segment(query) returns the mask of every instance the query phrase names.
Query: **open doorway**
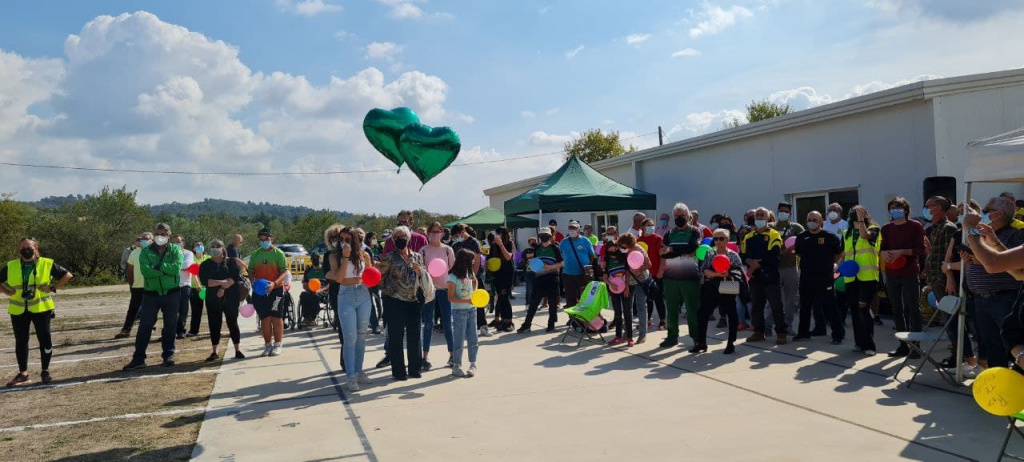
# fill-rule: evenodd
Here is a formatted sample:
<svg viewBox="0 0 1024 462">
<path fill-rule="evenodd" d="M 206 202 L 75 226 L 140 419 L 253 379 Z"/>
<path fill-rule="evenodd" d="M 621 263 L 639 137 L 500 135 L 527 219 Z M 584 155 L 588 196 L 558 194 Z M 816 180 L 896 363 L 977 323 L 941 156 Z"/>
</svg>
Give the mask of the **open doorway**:
<svg viewBox="0 0 1024 462">
<path fill-rule="evenodd" d="M 793 212 L 797 222 L 806 227 L 806 214 L 812 211 L 818 211 L 825 215 L 827 206 L 832 203 L 839 203 L 843 209 L 843 219 L 846 218 L 851 208 L 859 203 L 859 190 L 855 188 L 839 190 L 793 194 L 789 195 L 791 204 L 792 202 L 794 207 Z"/>
</svg>

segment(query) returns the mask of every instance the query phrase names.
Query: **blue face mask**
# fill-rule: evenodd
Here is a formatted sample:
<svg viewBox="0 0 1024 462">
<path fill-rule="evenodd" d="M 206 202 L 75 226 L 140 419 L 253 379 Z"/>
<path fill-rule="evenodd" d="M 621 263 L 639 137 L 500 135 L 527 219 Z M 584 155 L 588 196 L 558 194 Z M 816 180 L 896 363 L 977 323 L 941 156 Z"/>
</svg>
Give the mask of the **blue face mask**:
<svg viewBox="0 0 1024 462">
<path fill-rule="evenodd" d="M 989 215 L 990 214 L 984 213 L 980 215 L 980 223 L 987 225 L 991 225 L 991 219 Z"/>
<path fill-rule="evenodd" d="M 195 245 L 194 251 L 197 253 L 203 253 L 205 249 L 203 245 L 197 245 L 196 247 Z"/>
<path fill-rule="evenodd" d="M 778 216 L 778 220 L 782 222 L 788 222 L 790 218 L 790 214 L 787 212 L 779 212 L 777 216 Z"/>
<path fill-rule="evenodd" d="M 765 220 L 755 220 L 755 227 L 759 228 L 763 228 L 767 226 L 767 221 Z"/>
<path fill-rule="evenodd" d="M 668 220 L 662 219 L 660 220 L 659 221 L 659 225 L 663 227 L 668 225 Z"/>
<path fill-rule="evenodd" d="M 905 214 L 904 210 L 900 209 L 893 209 L 891 210 L 890 211 L 890 217 L 894 220 L 900 220 L 905 218 Z"/>
<path fill-rule="evenodd" d="M 925 220 L 930 221 L 932 220 L 932 216 L 929 208 L 925 207 L 923 211 L 922 215 Z"/>
<path fill-rule="evenodd" d="M 645 229 L 645 233 L 649 235 L 654 234 L 655 232 L 655 227 L 651 226 L 647 226 Z"/>
<path fill-rule="evenodd" d="M 260 241 L 260 247 L 265 250 L 268 250 L 271 246 L 271 242 L 269 241 Z"/>
</svg>

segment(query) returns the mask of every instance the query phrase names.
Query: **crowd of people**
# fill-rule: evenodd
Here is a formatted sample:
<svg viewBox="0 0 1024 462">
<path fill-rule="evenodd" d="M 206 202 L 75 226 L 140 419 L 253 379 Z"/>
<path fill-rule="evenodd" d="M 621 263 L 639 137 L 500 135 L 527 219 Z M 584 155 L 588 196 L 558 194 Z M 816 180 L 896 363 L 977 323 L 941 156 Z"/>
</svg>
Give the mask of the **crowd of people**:
<svg viewBox="0 0 1024 462">
<path fill-rule="evenodd" d="M 396 226 L 381 236 L 337 223 L 324 231 L 325 255 L 313 255 L 304 273 L 299 308 L 303 328 L 312 328 L 324 304 L 336 314 L 341 349 L 340 364 L 351 392 L 370 382 L 363 365 L 368 334 L 384 334 L 385 356 L 376 367 L 390 367 L 394 380 L 416 378 L 433 367 L 429 357 L 433 331 L 443 334 L 452 376 L 476 376 L 479 338 L 499 333 L 530 334 L 538 309 L 547 308 L 546 333 L 558 329 L 560 307 L 576 307 L 591 280 L 613 288 L 606 308 L 613 311 L 611 346 L 644 344 L 650 332 L 665 331 L 661 349 L 684 344 L 694 354 L 708 352 L 708 327 L 718 314 L 717 328 L 728 329 L 724 354 L 733 354 L 740 330 L 750 332 L 746 342 L 773 340 L 779 345 L 828 336 L 833 346 L 846 342 L 846 318 L 850 315 L 854 349 L 868 356 L 876 355 L 875 327 L 881 323 L 879 306 L 888 303 L 896 331 L 911 332 L 925 329 L 921 310 L 961 291 L 959 272 L 964 272 L 968 334 L 959 339 L 950 329 L 950 341 L 965 346 L 965 373 L 970 378 L 986 367 L 1018 365 L 1024 353 L 1024 225 L 1021 207 L 1008 192 L 984 204 L 956 204 L 941 195 L 927 199 L 921 221 L 912 219 L 911 203 L 900 196 L 888 201 L 883 225 L 860 204 L 845 214 L 839 203 L 807 213 L 801 226 L 788 203 L 748 210 L 739 221 L 726 214 L 714 214 L 706 226 L 697 211 L 680 202 L 656 220 L 636 212 L 629 229 L 621 234 L 614 225 L 598 230 L 570 219 L 563 234 L 553 219 L 519 252 L 509 228 L 499 227 L 482 239 L 470 225 L 458 224 L 448 229 L 436 222 L 416 230 L 411 212 L 399 212 Z M 219 240 L 191 243 L 162 223 L 142 235 L 123 260 L 131 294 L 124 325 L 115 338 L 128 338 L 137 321 L 134 355 L 124 370 L 143 368 L 159 314 L 164 318 L 160 335 L 162 366 L 174 366 L 175 341 L 198 335 L 204 306 L 213 350 L 206 361 L 218 361 L 222 326 L 226 323 L 237 359 L 243 358 L 238 320 L 240 304 L 252 303 L 264 342 L 263 357 L 283 354 L 284 308 L 293 275 L 269 228 L 259 231 L 259 247 L 244 260 L 239 253 L 243 238 L 237 234 L 227 246 Z M 15 333 L 19 372 L 7 386 L 30 384 L 27 363 L 30 325 L 34 325 L 42 356 L 42 382 L 52 381 L 48 368 L 52 349 L 48 325 L 54 306 L 51 295 L 73 278 L 70 272 L 39 254 L 37 241 L 27 237 L 18 244 L 21 257 L 0 270 Z M 526 313 L 517 330 L 512 306 L 513 288 L 520 279 L 525 285 Z M 889 357 L 915 356 L 915 350 L 901 343 Z M 490 304 L 478 303 L 473 295 L 481 287 L 491 293 Z M 684 312 L 690 342 L 680 338 L 679 323 Z M 854 272 L 836 272 L 845 261 Z M 952 356 L 943 362 L 946 367 L 958 366 Z"/>
</svg>

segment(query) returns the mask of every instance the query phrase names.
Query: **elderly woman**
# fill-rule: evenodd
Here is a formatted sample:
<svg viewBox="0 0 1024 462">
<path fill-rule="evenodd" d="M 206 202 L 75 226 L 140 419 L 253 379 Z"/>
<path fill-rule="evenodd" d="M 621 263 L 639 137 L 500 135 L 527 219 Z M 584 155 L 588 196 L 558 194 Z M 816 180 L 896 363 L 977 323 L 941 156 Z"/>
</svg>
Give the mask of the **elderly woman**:
<svg viewBox="0 0 1024 462">
<path fill-rule="evenodd" d="M 734 345 L 737 335 L 739 320 L 738 313 L 736 309 L 736 299 L 738 292 L 738 284 L 735 291 L 721 290 L 723 281 L 740 281 L 743 277 L 742 263 L 739 255 L 728 248 L 730 233 L 728 229 L 718 227 L 713 234 L 714 248 L 701 263 L 701 300 L 697 326 L 698 332 L 695 338 L 696 345 L 689 352 L 694 353 L 707 352 L 707 328 L 710 317 L 716 306 L 723 308 L 728 321 L 728 342 L 723 354 L 730 354 L 734 352 Z M 730 260 L 729 268 L 723 272 L 717 271 L 713 265 L 714 258 L 721 255 L 725 256 Z"/>
<path fill-rule="evenodd" d="M 412 233 L 407 226 L 397 226 L 390 237 L 397 250 L 381 257 L 380 268 L 382 276 L 381 288 L 388 339 L 387 348 L 391 364 L 393 379 L 403 381 L 410 377 L 419 378 L 422 364 L 420 331 L 421 308 L 423 304 L 418 293 L 417 278 L 425 271 L 421 254 L 411 251 L 409 244 Z M 405 359 L 402 354 L 403 335 L 406 339 L 408 360 L 408 373 L 406 370 Z"/>
<path fill-rule="evenodd" d="M 28 372 L 29 339 L 30 327 L 34 326 L 41 356 L 41 381 L 46 384 L 52 381 L 48 368 L 52 355 L 52 344 L 50 332 L 50 322 L 52 311 L 55 307 L 52 295 L 72 278 L 72 274 L 57 264 L 51 259 L 40 257 L 36 240 L 32 238 L 25 238 L 20 241 L 19 249 L 20 258 L 8 262 L 6 266 L 0 270 L 0 290 L 10 297 L 8 310 L 10 315 L 15 338 L 15 349 L 19 372 L 6 386 L 10 387 L 31 384 Z"/>
<path fill-rule="evenodd" d="M 240 300 L 240 295 L 237 284 L 241 284 L 242 272 L 235 260 L 227 258 L 224 243 L 220 240 L 215 239 L 211 241 L 208 258 L 200 264 L 198 279 L 201 285 L 207 288 L 207 292 L 205 300 L 212 347 L 212 353 L 205 361 L 215 361 L 220 358 L 217 350 L 221 337 L 222 322 L 226 320 L 230 337 L 234 345 L 236 359 L 245 359 L 244 355 L 240 349 L 240 330 L 238 324 L 238 315 Z"/>
</svg>

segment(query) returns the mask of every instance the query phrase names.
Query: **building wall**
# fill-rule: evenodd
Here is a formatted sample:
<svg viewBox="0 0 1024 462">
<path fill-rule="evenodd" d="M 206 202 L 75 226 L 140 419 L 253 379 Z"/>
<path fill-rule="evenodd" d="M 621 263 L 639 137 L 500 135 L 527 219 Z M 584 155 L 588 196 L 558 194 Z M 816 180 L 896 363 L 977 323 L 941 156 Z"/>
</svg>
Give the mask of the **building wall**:
<svg viewBox="0 0 1024 462">
<path fill-rule="evenodd" d="M 747 210 L 756 206 L 772 207 L 793 194 L 853 188 L 859 189 L 860 201 L 880 218 L 890 197 L 903 195 L 914 201 L 919 197 L 923 178 L 935 175 L 932 117 L 929 102 L 916 102 L 750 138 L 644 161 L 637 166 L 646 190 L 658 195 L 659 211 L 669 211 L 675 202 L 681 201 L 701 211 L 704 222 L 713 214 L 725 212 L 737 219 Z M 797 211 L 802 217 L 807 211 Z"/>
<path fill-rule="evenodd" d="M 938 97 L 934 99 L 935 109 L 936 143 L 937 147 L 935 155 L 940 175 L 957 177 L 958 181 L 958 201 L 963 195 L 963 174 L 967 166 L 966 145 L 972 141 L 993 136 L 1024 127 L 1024 86 L 1014 86 Z M 1024 185 L 1016 184 L 978 184 L 971 193 L 974 198 L 986 198 L 997 195 L 1004 190 L 1014 192 L 1019 199 L 1024 195 Z"/>
</svg>

